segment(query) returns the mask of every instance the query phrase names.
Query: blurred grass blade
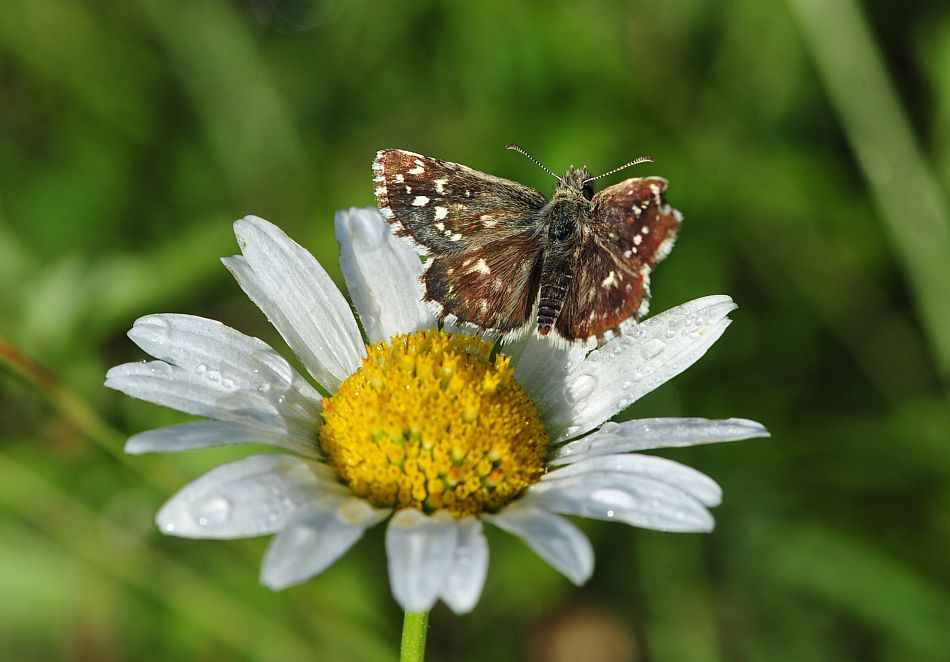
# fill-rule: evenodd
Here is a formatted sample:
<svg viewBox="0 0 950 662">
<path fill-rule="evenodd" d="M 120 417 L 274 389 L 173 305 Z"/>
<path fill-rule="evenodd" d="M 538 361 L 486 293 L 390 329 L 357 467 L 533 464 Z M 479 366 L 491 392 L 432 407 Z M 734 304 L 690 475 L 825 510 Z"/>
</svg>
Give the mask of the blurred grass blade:
<svg viewBox="0 0 950 662">
<path fill-rule="evenodd" d="M 945 384 L 950 383 L 950 226 L 935 176 L 917 144 L 865 20 L 855 0 L 790 0 L 813 59 L 873 194 L 907 276 Z"/>
<path fill-rule="evenodd" d="M 264 659 L 298 660 L 325 659 L 329 660 L 384 659 L 390 651 L 370 632 L 354 628 L 344 629 L 333 618 L 311 625 L 319 642 L 303 639 L 276 618 L 220 589 L 209 579 L 153 549 L 141 547 L 131 554 L 115 549 L 102 534 L 100 515 L 31 469 L 0 452 L 0 475 L 4 476 L 0 489 L 0 508 L 17 512 L 83 561 L 147 594 L 209 635 L 235 650 L 239 655 Z"/>
</svg>

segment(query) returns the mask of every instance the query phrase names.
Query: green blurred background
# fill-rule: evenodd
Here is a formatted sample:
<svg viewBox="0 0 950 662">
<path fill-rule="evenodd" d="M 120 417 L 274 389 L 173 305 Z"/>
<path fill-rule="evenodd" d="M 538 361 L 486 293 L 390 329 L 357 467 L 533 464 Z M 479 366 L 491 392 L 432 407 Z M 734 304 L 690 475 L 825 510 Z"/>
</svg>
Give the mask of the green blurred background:
<svg viewBox="0 0 950 662">
<path fill-rule="evenodd" d="M 379 147 L 400 147 L 463 163 L 549 191 L 550 177 L 503 145 L 515 140 L 556 171 L 586 162 L 596 174 L 646 152 L 657 160 L 635 171 L 670 178 L 669 200 L 687 216 L 677 247 L 654 277 L 654 313 L 703 294 L 730 293 L 741 305 L 727 334 L 696 367 L 634 405 L 624 416 L 742 416 L 765 422 L 774 438 L 664 453 L 715 476 L 726 492 L 712 535 L 673 535 L 583 521 L 597 551 L 597 570 L 588 585 L 576 589 L 518 542 L 492 529 L 490 572 L 476 612 L 459 618 L 440 605 L 433 613 L 429 652 L 432 660 L 950 660 L 950 222 L 950 10 L 944 0 L 799 0 L 775 1 L 376 3 L 338 0 L 168 1 L 5 0 L 0 7 L 0 557 L 0 660 L 373 660 L 394 658 L 402 616 L 389 595 L 380 526 L 325 574 L 297 588 L 274 594 L 256 582 L 266 538 L 231 543 L 163 538 L 151 523 L 156 509 L 171 493 L 206 469 L 250 451 L 229 449 L 168 456 L 122 456 L 124 438 L 186 417 L 102 388 L 108 366 L 145 357 L 123 334 L 144 313 L 174 310 L 213 317 L 283 348 L 279 338 L 217 260 L 237 251 L 229 223 L 250 212 L 278 223 L 340 277 L 331 223 L 334 209 L 373 203 L 370 162 Z"/>
</svg>

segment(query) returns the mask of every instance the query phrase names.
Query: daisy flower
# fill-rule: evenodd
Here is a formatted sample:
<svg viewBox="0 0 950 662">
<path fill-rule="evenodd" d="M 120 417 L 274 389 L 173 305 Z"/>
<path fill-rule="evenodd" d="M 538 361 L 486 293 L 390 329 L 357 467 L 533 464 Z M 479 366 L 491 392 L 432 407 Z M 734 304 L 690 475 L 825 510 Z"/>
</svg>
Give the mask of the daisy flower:
<svg viewBox="0 0 950 662">
<path fill-rule="evenodd" d="M 575 515 L 667 531 L 710 531 L 714 523 L 708 509 L 720 503 L 721 489 L 712 479 L 687 466 L 638 451 L 768 436 L 763 425 L 744 419 L 657 418 L 610 423 L 609 419 L 698 360 L 725 330 L 735 305 L 728 296 L 705 296 L 645 320 L 599 348 L 567 347 L 533 339 L 501 349 L 480 336 L 443 330 L 421 300 L 421 261 L 405 243 L 395 237 L 373 207 L 338 212 L 335 221 L 343 272 L 365 339 L 349 304 L 314 257 L 270 222 L 250 215 L 233 225 L 242 254 L 222 260 L 248 296 L 258 305 L 305 367 L 312 383 L 267 344 L 210 319 L 180 314 L 152 314 L 136 320 L 128 336 L 156 361 L 123 364 L 108 371 L 106 385 L 129 395 L 206 419 L 143 432 L 128 439 L 127 453 L 178 451 L 241 443 L 269 444 L 282 452 L 253 455 L 214 469 L 180 490 L 157 512 L 157 524 L 163 533 L 185 537 L 226 539 L 275 534 L 262 562 L 261 581 L 275 590 L 297 584 L 323 571 L 355 544 L 368 528 L 388 519 L 385 541 L 391 590 L 406 612 L 425 612 L 440 599 L 458 614 L 473 610 L 482 590 L 490 557 L 482 526 L 487 522 L 517 537 L 576 585 L 591 576 L 595 557 L 587 537 L 562 515 Z"/>
</svg>

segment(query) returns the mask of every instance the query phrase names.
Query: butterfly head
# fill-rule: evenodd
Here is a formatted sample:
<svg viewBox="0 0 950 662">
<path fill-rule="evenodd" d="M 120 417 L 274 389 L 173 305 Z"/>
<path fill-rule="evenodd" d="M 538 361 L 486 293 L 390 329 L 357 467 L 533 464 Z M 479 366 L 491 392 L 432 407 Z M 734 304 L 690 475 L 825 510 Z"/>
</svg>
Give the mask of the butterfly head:
<svg viewBox="0 0 950 662">
<path fill-rule="evenodd" d="M 574 197 L 581 194 L 586 200 L 590 200 L 593 196 L 595 191 L 593 181 L 587 167 L 576 168 L 572 165 L 560 180 L 556 187 L 555 194 L 555 198 L 566 196 Z"/>
</svg>

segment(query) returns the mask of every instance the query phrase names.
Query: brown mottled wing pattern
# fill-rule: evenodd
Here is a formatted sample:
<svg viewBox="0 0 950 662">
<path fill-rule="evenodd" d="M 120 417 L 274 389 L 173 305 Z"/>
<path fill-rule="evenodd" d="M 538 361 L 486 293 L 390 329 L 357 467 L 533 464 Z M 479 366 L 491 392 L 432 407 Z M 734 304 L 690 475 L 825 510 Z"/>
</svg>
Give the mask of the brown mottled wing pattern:
<svg viewBox="0 0 950 662">
<path fill-rule="evenodd" d="M 540 192 L 515 182 L 486 174 L 459 164 L 444 161 L 402 150 L 387 149 L 379 151 L 373 165 L 377 205 L 387 221 L 395 227 L 397 235 L 409 237 L 426 253 L 438 258 L 535 229 L 537 214 L 548 201 Z"/>
<path fill-rule="evenodd" d="M 540 192 L 512 181 L 492 176 L 461 165 L 401 150 L 388 149 L 379 152 L 373 166 L 377 204 L 384 217 L 395 229 L 395 235 L 410 238 L 429 259 L 423 279 L 426 300 L 438 308 L 440 319 L 468 323 L 485 330 L 507 333 L 525 326 L 531 314 L 537 293 L 539 261 L 542 248 L 537 215 L 548 201 Z"/>
<path fill-rule="evenodd" d="M 562 310 L 555 324 L 557 334 L 568 340 L 602 336 L 631 319 L 640 319 L 648 310 L 650 272 L 671 250 L 683 216 L 667 203 L 664 196 L 668 183 L 661 177 L 631 178 L 593 196 L 591 218 L 588 226 L 580 228 L 573 280 Z"/>
<path fill-rule="evenodd" d="M 453 320 L 471 323 L 485 330 L 502 334 L 511 333 L 523 328 L 529 323 L 538 292 L 541 262 L 541 246 L 531 230 L 502 240 L 486 243 L 472 250 L 456 253 L 434 260 L 423 276 L 427 300 L 440 304 L 442 317 L 453 316 Z"/>
</svg>

